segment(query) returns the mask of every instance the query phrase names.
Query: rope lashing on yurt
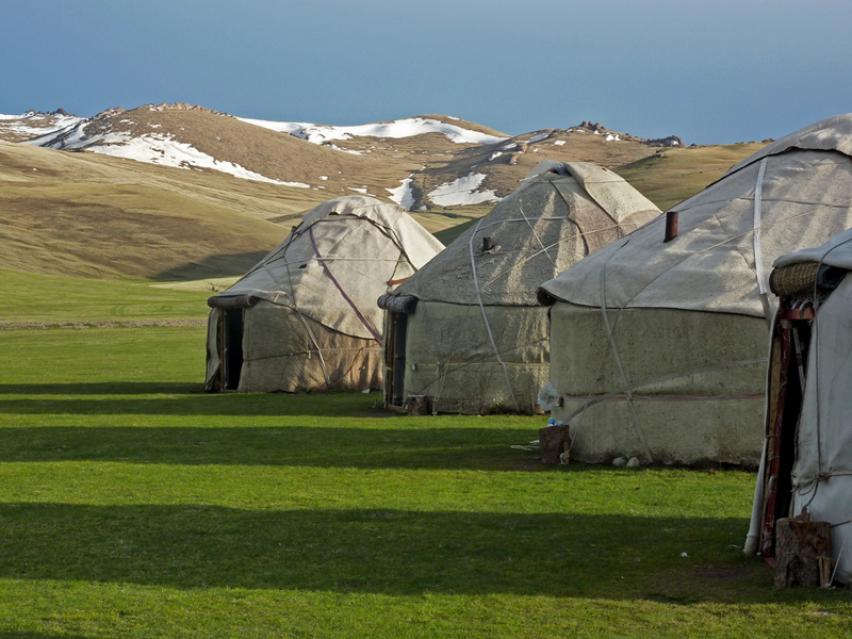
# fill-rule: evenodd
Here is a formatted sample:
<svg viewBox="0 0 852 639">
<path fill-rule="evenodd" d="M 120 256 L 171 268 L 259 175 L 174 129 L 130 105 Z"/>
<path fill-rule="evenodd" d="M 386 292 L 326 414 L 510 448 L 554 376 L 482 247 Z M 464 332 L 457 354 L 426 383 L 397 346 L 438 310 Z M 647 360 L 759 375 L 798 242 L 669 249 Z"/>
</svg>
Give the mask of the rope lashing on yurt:
<svg viewBox="0 0 852 639">
<path fill-rule="evenodd" d="M 446 384 L 446 379 L 449 374 L 457 372 L 469 367 L 483 363 L 479 361 L 469 361 L 467 362 L 455 362 L 451 364 L 446 362 L 439 362 L 435 365 L 437 370 L 435 380 L 425 385 L 424 390 L 432 388 L 433 384 L 438 383 L 440 384 L 437 391 L 433 393 L 434 406 L 437 406 L 442 396 L 443 390 Z M 517 343 L 510 348 L 499 351 L 501 357 L 506 354 L 518 351 L 522 351 L 532 346 L 536 346 L 546 342 L 548 338 L 540 338 L 530 341 Z"/>
<path fill-rule="evenodd" d="M 472 272 L 472 280 L 475 288 L 476 298 L 487 334 L 492 349 L 498 362 L 502 368 L 507 386 L 515 406 L 516 410 L 520 411 L 520 404 L 517 399 L 511 380 L 506 363 L 501 356 L 495 340 L 482 298 L 476 267 L 476 262 L 474 253 L 473 242 L 479 229 L 481 218 L 475 226 L 470 236 L 468 243 L 470 261 Z"/>
<path fill-rule="evenodd" d="M 318 356 L 320 365 L 327 388 L 331 386 L 331 381 L 326 362 L 321 349 L 311 328 L 301 311 L 294 307 L 295 312 L 299 318 L 312 345 Z"/>
<path fill-rule="evenodd" d="M 546 245 L 530 254 L 515 262 L 515 266 L 526 264 L 528 262 L 543 254 L 547 254 L 548 250 L 558 247 L 566 242 L 574 240 L 579 237 L 585 242 L 587 237 L 595 234 L 607 232 L 617 228 L 615 225 L 589 231 L 578 231 L 549 244 Z M 523 222 L 524 218 L 514 218 L 483 226 L 480 231 L 484 230 L 490 226 L 511 222 Z M 511 273 L 511 269 L 507 269 L 498 275 L 492 277 L 491 282 L 493 284 L 503 277 L 507 277 Z M 564 218 L 552 217 L 542 217 L 536 219 L 540 220 L 565 222 Z M 568 220 L 576 224 L 574 220 Z"/>
<path fill-rule="evenodd" d="M 762 397 L 763 393 L 735 393 L 704 395 L 697 395 L 681 393 L 644 393 L 633 389 L 630 394 L 630 400 L 635 402 L 648 401 L 721 401 L 751 399 L 758 399 Z M 612 400 L 628 400 L 628 394 L 623 391 L 613 391 L 608 393 L 591 395 L 573 395 L 572 398 L 578 400 L 586 400 L 585 404 L 571 413 L 570 417 L 576 417 L 593 405 Z M 742 366 L 765 364 L 765 360 L 738 360 L 729 366 L 707 367 L 690 371 L 690 373 L 708 373 L 719 372 Z M 672 375 L 648 380 L 647 384 L 677 380 L 683 375 Z M 565 421 L 571 421 L 567 417 Z"/>
<path fill-rule="evenodd" d="M 606 278 L 607 264 L 618 251 L 613 251 L 612 255 L 604 264 L 601 270 L 600 286 L 601 300 L 601 311 L 606 332 L 626 395 L 632 424 L 634 429 L 646 451 L 649 462 L 654 463 L 653 454 L 637 418 L 633 401 L 631 385 L 625 370 L 612 330 L 607 312 L 606 289 Z M 620 249 L 629 243 L 629 239 L 621 243 Z"/>
<path fill-rule="evenodd" d="M 572 414 L 571 418 L 578 416 L 592 405 L 604 400 L 624 394 L 630 407 L 631 420 L 643 444 L 647 449 L 647 442 L 638 424 L 633 404 L 634 392 L 629 386 L 629 381 L 614 339 L 613 326 L 607 313 L 606 300 L 606 264 L 601 270 L 601 310 L 608 341 L 612 349 L 619 375 L 622 383 L 625 387 L 625 391 L 611 393 L 595 399 L 581 407 Z M 721 241 L 685 256 L 678 264 L 693 258 L 699 254 L 708 252 L 742 238 L 755 231 L 753 227 L 748 230 L 731 236 Z M 677 264 L 660 273 L 634 294 L 624 303 L 612 310 L 623 311 L 651 284 L 677 266 Z M 818 209 L 814 208 L 773 221 L 776 224 L 815 213 Z M 610 260 L 616 256 L 617 251 L 610 256 Z M 760 227 L 764 223 L 761 218 Z"/>
<path fill-rule="evenodd" d="M 331 388 L 331 381 L 327 364 L 317 340 L 309 324 L 299 308 L 297 302 L 295 295 L 295 288 L 293 284 L 290 268 L 290 262 L 285 262 L 285 266 L 292 304 L 292 308 L 301 322 L 310 342 L 317 354 L 324 380 L 327 388 Z M 282 254 L 286 254 L 286 250 L 290 245 L 295 234 L 291 234 Z"/>
<path fill-rule="evenodd" d="M 766 283 L 763 274 L 763 261 L 760 236 L 762 221 L 762 199 L 763 185 L 768 157 L 760 161 L 756 180 L 753 207 L 753 248 L 755 264 L 755 271 L 760 299 L 767 322 L 771 324 L 773 314 L 767 291 Z"/>
<path fill-rule="evenodd" d="M 579 235 L 581 236 L 584 246 L 584 254 L 587 255 L 591 253 L 590 248 L 585 236 L 577 221 L 569 219 L 579 230 Z M 555 184 L 551 180 L 550 184 L 565 206 L 567 211 L 571 212 L 572 207 L 562 193 Z M 611 220 L 612 218 L 608 212 L 604 211 Z"/>
<path fill-rule="evenodd" d="M 382 345 L 382 336 L 362 313 L 334 276 L 329 268 L 322 258 L 313 231 L 313 225 L 308 230 L 309 235 L 313 249 L 323 270 L 326 275 L 332 282 L 363 325 L 373 337 L 378 344 Z"/>
<path fill-rule="evenodd" d="M 693 259 L 698 255 L 708 252 L 742 238 L 753 232 L 751 228 L 746 231 L 731 236 L 714 244 L 692 252 L 687 253 L 682 259 L 674 263 L 668 268 L 662 271 L 646 283 L 640 288 L 617 309 L 624 310 L 640 295 L 660 278 L 667 275 L 669 271 L 674 270 L 689 259 Z M 814 214 L 818 209 L 814 208 L 778 219 L 772 223 L 777 224 L 801 217 Z M 682 212 L 690 209 L 681 209 Z"/>
<path fill-rule="evenodd" d="M 541 249 L 554 266 L 555 268 L 556 264 L 555 259 L 549 254 L 540 237 L 524 211 L 523 206 L 519 204 L 519 210 L 524 220 L 529 228 L 532 235 L 541 248 Z"/>
<path fill-rule="evenodd" d="M 437 378 L 440 383 L 438 390 L 434 395 L 433 410 L 433 414 L 437 416 L 437 407 L 439 404 L 445 385 L 447 376 L 446 365 L 442 362 L 438 362 L 437 367 Z"/>
</svg>

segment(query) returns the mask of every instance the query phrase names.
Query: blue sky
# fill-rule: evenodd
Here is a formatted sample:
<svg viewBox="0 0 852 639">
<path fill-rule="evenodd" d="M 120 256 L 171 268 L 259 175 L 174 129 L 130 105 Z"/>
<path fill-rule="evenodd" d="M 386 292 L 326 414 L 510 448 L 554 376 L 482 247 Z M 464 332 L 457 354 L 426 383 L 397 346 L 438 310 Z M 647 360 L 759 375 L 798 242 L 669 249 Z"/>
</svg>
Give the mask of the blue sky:
<svg viewBox="0 0 852 639">
<path fill-rule="evenodd" d="M 457 115 L 513 133 L 548 127 L 565 127 L 588 118 L 644 137 L 678 133 L 689 142 L 710 143 L 780 136 L 822 117 L 852 109 L 852 0 L 626 0 L 509 2 L 498 0 L 315 0 L 226 2 L 221 0 L 43 0 L 0 0 L 4 22 L 0 44 L 0 114 L 60 107 L 85 116 L 111 106 L 134 106 L 148 102 L 187 101 L 250 117 L 344 124 L 433 112 Z"/>
</svg>

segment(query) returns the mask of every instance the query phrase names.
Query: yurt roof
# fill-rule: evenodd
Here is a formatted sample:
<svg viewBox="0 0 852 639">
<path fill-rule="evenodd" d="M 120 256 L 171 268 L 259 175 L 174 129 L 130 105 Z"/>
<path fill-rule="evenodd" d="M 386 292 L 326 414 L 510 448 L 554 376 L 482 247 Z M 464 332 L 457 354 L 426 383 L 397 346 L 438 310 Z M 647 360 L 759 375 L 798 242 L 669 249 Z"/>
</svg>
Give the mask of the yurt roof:
<svg viewBox="0 0 852 639">
<path fill-rule="evenodd" d="M 376 306 L 376 298 L 404 281 L 442 249 L 443 245 L 400 207 L 365 196 L 346 196 L 327 201 L 308 211 L 286 240 L 229 289 L 209 299 L 210 306 L 230 306 L 236 299 L 242 306 L 260 300 L 291 308 L 332 329 L 356 337 L 375 338 L 381 327 L 381 315 Z"/>
<path fill-rule="evenodd" d="M 731 169 L 726 176 L 672 209 L 678 215 L 678 236 L 665 243 L 666 217 L 661 216 L 626 238 L 612 244 L 542 285 L 543 296 L 586 306 L 606 306 L 612 308 L 666 308 L 734 313 L 759 317 L 767 315 L 768 279 L 774 259 L 799 247 L 819 245 L 852 223 L 852 114 L 831 117 L 771 144 Z"/>
<path fill-rule="evenodd" d="M 398 290 L 399 294 L 411 295 L 420 299 L 460 304 L 519 305 L 534 305 L 538 285 L 591 252 L 626 234 L 660 213 L 656 206 L 614 172 L 590 163 L 561 163 L 545 162 L 540 165 L 509 195 L 496 205 L 489 214 L 477 221 Z"/>
</svg>

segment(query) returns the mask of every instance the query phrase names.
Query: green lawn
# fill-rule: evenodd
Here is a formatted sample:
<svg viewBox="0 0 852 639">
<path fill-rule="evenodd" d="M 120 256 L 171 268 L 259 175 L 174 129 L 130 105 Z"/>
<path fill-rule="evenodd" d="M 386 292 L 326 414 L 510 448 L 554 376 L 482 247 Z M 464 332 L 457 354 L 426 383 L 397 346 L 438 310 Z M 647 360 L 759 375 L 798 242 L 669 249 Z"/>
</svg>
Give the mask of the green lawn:
<svg viewBox="0 0 852 639">
<path fill-rule="evenodd" d="M 200 319 L 205 317 L 207 309 L 205 301 L 211 292 L 173 290 L 154 286 L 143 280 L 104 280 L 29 273 L 0 269 L 0 278 L 8 295 L 4 297 L 4 306 L 0 316 L 0 325 L 11 322 L 40 322 L 49 324 L 59 322 L 143 322 L 170 320 Z"/>
<path fill-rule="evenodd" d="M 412 418 L 387 414 L 376 408 L 377 395 L 206 395 L 201 392 L 205 329 L 198 327 L 0 330 L 3 364 L 0 372 L 0 637 L 352 637 L 849 636 L 852 631 L 852 598 L 849 591 L 773 591 L 770 572 L 758 561 L 741 557 L 753 482 L 752 473 L 660 469 L 632 471 L 590 467 L 542 468 L 529 453 L 509 448 L 532 439 L 543 419 L 511 416 Z M 204 295 L 150 289 L 173 309 L 161 317 L 204 317 Z M 122 308 L 122 283 L 90 305 L 90 317 L 109 318 L 110 308 Z M 59 321 L 64 315 L 34 294 L 35 315 Z"/>
</svg>

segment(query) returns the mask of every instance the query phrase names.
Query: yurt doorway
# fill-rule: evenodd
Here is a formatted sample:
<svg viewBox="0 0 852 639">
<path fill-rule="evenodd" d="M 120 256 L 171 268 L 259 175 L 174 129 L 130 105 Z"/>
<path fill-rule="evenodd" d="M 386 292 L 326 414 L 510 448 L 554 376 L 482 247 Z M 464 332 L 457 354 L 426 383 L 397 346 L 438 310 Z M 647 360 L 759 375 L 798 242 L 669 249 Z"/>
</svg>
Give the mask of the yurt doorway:
<svg viewBox="0 0 852 639">
<path fill-rule="evenodd" d="M 782 298 L 778 311 L 772 338 L 770 358 L 770 373 L 768 385 L 768 415 L 769 423 L 766 475 L 766 518 L 764 522 L 764 538 L 769 541 L 761 550 L 765 556 L 774 556 L 775 527 L 778 519 L 788 516 L 792 505 L 794 488 L 792 476 L 797 454 L 797 438 L 802 412 L 814 317 L 815 313 L 811 305 L 790 305 L 788 300 Z"/>
<path fill-rule="evenodd" d="M 221 386 L 222 390 L 237 390 L 239 384 L 241 371 L 243 363 L 243 354 L 244 308 L 230 308 L 221 310 L 219 333 L 219 345 L 222 381 Z"/>
<path fill-rule="evenodd" d="M 385 403 L 392 406 L 403 406 L 404 400 L 404 384 L 406 360 L 406 343 L 408 314 L 399 312 L 389 312 L 388 333 L 386 337 L 385 360 L 386 370 Z"/>
</svg>

